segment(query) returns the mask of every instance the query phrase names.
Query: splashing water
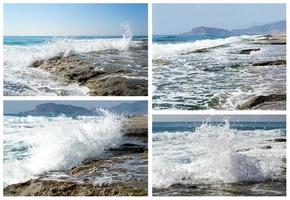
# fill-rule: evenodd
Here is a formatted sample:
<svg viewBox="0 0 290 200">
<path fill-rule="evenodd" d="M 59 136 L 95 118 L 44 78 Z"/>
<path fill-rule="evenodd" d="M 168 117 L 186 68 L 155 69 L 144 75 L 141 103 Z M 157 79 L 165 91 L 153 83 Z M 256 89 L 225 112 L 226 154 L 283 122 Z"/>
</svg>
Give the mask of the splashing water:
<svg viewBox="0 0 290 200">
<path fill-rule="evenodd" d="M 5 132 L 4 137 L 4 174 L 5 185 L 9 184 L 22 182 L 29 179 L 46 172 L 57 170 L 66 170 L 78 165 L 84 161 L 96 158 L 102 154 L 106 148 L 118 146 L 123 134 L 121 130 L 123 119 L 116 115 L 104 111 L 104 116 L 96 117 L 79 117 L 75 119 L 66 116 L 52 118 L 48 117 L 20 117 L 4 116 L 4 123 Z"/>
<path fill-rule="evenodd" d="M 154 187 L 159 188 L 167 187 L 175 183 L 190 184 L 230 183 L 251 182 L 258 182 L 267 180 L 284 179 L 283 170 L 285 166 L 284 158 L 286 158 L 285 143 L 276 143 L 272 141 L 278 137 L 285 137 L 284 133 L 279 129 L 267 130 L 239 131 L 231 129 L 227 121 L 223 126 L 218 126 L 210 125 L 206 123 L 202 125 L 193 132 L 157 133 L 153 134 L 153 183 Z"/>
<path fill-rule="evenodd" d="M 133 35 L 131 31 L 130 26 L 127 22 L 123 22 L 121 25 L 122 29 L 124 30 L 124 34 L 122 36 L 123 39 L 132 40 Z"/>
</svg>

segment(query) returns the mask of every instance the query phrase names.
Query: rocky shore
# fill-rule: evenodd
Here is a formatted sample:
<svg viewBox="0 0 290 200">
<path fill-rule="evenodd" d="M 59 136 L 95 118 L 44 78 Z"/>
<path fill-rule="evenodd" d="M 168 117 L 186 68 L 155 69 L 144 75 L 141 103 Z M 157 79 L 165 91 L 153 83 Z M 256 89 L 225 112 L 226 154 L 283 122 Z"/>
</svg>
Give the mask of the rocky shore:
<svg viewBox="0 0 290 200">
<path fill-rule="evenodd" d="M 82 86 L 89 88 L 91 96 L 147 96 L 148 92 L 147 67 L 147 45 L 141 45 L 141 48 L 131 48 L 130 51 L 131 55 L 127 58 L 119 50 L 106 50 L 95 52 L 91 52 L 83 54 L 70 53 L 68 56 L 59 55 L 49 59 L 43 60 L 35 60 L 30 67 L 42 69 L 49 72 L 53 75 L 61 78 L 68 83 L 77 83 Z"/>
<path fill-rule="evenodd" d="M 238 106 L 237 109 L 244 110 L 250 109 L 255 110 L 282 110 L 286 109 L 286 94 L 273 94 L 269 95 L 260 95 L 252 98 L 241 105 Z"/>
<path fill-rule="evenodd" d="M 147 135 L 148 131 L 147 124 L 147 116 L 130 117 L 125 123 L 123 130 L 125 134 L 120 145 L 112 148 L 107 149 L 103 155 L 94 160 L 89 160 L 71 169 L 64 171 L 60 171 L 48 172 L 26 182 L 9 185 L 4 188 L 4 195 L 7 196 L 146 196 L 148 192 L 148 166 Z"/>
</svg>

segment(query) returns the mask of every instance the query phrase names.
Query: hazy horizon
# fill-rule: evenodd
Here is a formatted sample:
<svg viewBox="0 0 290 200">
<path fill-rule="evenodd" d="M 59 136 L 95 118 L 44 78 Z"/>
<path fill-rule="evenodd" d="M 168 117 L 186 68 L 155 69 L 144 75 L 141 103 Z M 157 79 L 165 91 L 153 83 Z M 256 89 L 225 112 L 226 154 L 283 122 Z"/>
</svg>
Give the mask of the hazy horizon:
<svg viewBox="0 0 290 200">
<path fill-rule="evenodd" d="M 202 122 L 206 121 L 217 122 L 223 122 L 227 120 L 231 122 L 238 122 L 236 121 L 243 122 L 286 122 L 286 115 L 238 115 L 240 114 L 234 115 L 201 115 L 198 114 L 194 115 L 153 115 L 153 122 Z"/>
<path fill-rule="evenodd" d="M 11 3 L 5 3 L 3 8 L 4 14 L 4 36 L 121 36 L 124 32 L 124 28 L 122 28 L 122 24 L 128 24 L 133 35 L 147 35 L 148 31 L 147 25 L 148 23 L 147 4 L 135 4 L 131 3 L 117 4 L 104 3 L 100 4 L 96 3 L 92 4 L 89 3 L 85 4 L 63 4 L 65 3 L 58 4 L 50 3 L 52 4 L 22 3 L 13 4 Z"/>
<path fill-rule="evenodd" d="M 17 101 L 19 100 L 11 100 L 7 101 L 8 100 L 4 101 L 4 114 L 17 114 L 17 113 L 31 110 L 35 108 L 35 106 L 46 103 L 52 103 L 70 105 L 83 107 L 89 109 L 96 107 L 106 107 L 118 105 L 122 103 L 128 103 L 139 102 L 134 100 L 126 101 L 120 101 L 110 100 L 106 101 L 86 100 L 67 101 L 65 100 L 55 100 L 49 101 L 39 100 L 33 101 L 35 100 L 28 101 L 30 100 Z"/>
<path fill-rule="evenodd" d="M 286 4 L 273 3 L 271 4 L 245 4 L 247 3 L 239 4 L 207 4 L 198 3 L 194 4 L 153 4 L 153 35 L 171 35 L 178 34 L 190 31 L 192 28 L 202 26 L 220 28 L 229 30 L 242 29 L 274 22 L 286 20 Z"/>
</svg>

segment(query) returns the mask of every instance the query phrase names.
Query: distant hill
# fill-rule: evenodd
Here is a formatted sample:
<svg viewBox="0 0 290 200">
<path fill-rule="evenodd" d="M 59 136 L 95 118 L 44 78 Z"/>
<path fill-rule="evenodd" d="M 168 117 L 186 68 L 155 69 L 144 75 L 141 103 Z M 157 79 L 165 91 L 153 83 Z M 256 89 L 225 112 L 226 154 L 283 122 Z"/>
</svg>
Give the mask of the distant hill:
<svg viewBox="0 0 290 200">
<path fill-rule="evenodd" d="M 111 107 L 110 110 L 112 110 L 112 111 L 120 114 L 131 115 L 143 115 L 147 114 L 148 110 L 148 105 L 147 101 L 137 101 L 133 103 L 124 103 Z"/>
<path fill-rule="evenodd" d="M 94 112 L 82 107 L 75 106 L 69 105 L 60 104 L 50 103 L 44 103 L 46 104 L 41 104 L 36 106 L 35 109 L 32 110 L 19 113 L 21 115 L 26 116 L 30 115 L 35 116 L 55 116 L 64 115 L 71 116 L 88 115 L 92 115 L 96 114 Z"/>
<path fill-rule="evenodd" d="M 192 28 L 192 30 L 188 32 L 180 34 L 183 35 L 189 35 L 187 36 L 196 35 L 216 35 L 225 36 L 230 35 L 230 32 L 228 30 L 224 29 L 209 27 L 199 26 L 201 27 L 198 27 Z"/>
<path fill-rule="evenodd" d="M 280 21 L 266 24 L 259 26 L 255 26 L 245 29 L 239 29 L 233 30 L 231 31 L 232 35 L 247 35 L 264 34 L 275 34 L 286 33 L 286 21 L 284 20 L 282 21 Z"/>
<path fill-rule="evenodd" d="M 89 116 L 100 115 L 100 111 L 96 108 L 87 109 L 82 107 L 70 105 L 60 104 L 50 103 L 46 103 L 38 105 L 32 110 L 19 113 L 15 115 L 26 116 L 57 116 L 61 115 L 72 116 Z M 143 115 L 147 114 L 147 110 L 148 106 L 146 101 L 135 101 L 137 102 L 129 103 L 122 103 L 118 105 L 105 108 L 111 111 L 119 114 L 130 115 Z"/>
<path fill-rule="evenodd" d="M 279 21 L 262 25 L 258 26 L 254 26 L 249 28 L 243 29 L 228 30 L 224 29 L 209 27 L 203 27 L 205 26 L 197 27 L 194 28 L 190 31 L 179 35 L 187 35 L 191 36 L 198 35 L 206 35 L 225 36 L 245 35 L 250 35 L 269 34 L 277 34 L 286 33 L 286 20 L 281 20 L 283 21 Z"/>
</svg>

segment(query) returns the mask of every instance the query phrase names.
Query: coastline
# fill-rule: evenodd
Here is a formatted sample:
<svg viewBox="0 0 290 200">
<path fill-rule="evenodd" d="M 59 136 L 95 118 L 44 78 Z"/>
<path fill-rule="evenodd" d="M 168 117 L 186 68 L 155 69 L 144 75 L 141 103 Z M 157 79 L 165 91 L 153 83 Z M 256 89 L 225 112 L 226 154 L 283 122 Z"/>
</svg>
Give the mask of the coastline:
<svg viewBox="0 0 290 200">
<path fill-rule="evenodd" d="M 209 40 L 197 40 L 193 43 L 174 43 L 172 52 L 164 50 L 164 55 L 158 52 L 158 56 L 153 60 L 153 67 L 156 76 L 155 91 L 153 98 L 153 107 L 158 110 L 164 110 L 168 109 L 173 110 L 177 109 L 186 110 L 203 110 L 207 109 L 226 110 L 286 110 L 286 91 L 283 86 L 284 78 L 282 74 L 286 67 L 286 51 L 283 49 L 286 44 L 286 34 L 267 34 L 254 37 L 241 36 L 241 42 L 238 38 L 230 37 L 225 39 L 224 44 L 218 44 L 222 41 L 217 39 L 211 46 Z M 175 80 L 181 82 L 179 86 L 165 78 L 167 75 L 162 76 L 162 73 L 173 73 L 179 68 L 181 70 L 192 69 L 191 73 L 180 74 Z M 197 75 L 210 78 L 215 77 L 210 86 L 201 84 L 202 87 L 198 87 L 200 81 L 193 78 Z M 227 58 L 224 62 L 218 60 L 213 52 L 218 52 Z M 156 43 L 156 47 L 161 50 L 171 44 Z M 202 57 L 212 57 L 214 61 L 205 61 Z M 279 54 L 277 51 L 272 57 L 270 49 L 274 50 L 279 49 Z M 193 50 L 189 44 L 196 44 L 197 48 Z M 188 82 L 184 81 L 184 77 L 191 76 Z M 228 48 L 231 43 L 236 44 L 234 48 Z M 175 57 L 165 54 L 174 53 Z M 262 85 L 268 86 L 264 91 Z M 239 80 L 230 84 L 231 80 Z M 190 88 L 188 92 L 182 88 Z M 172 66 L 176 66 L 176 69 L 172 70 Z M 222 74 L 229 74 L 221 78 Z M 198 88 L 205 88 L 204 92 Z M 219 87 L 213 87 L 216 85 L 222 85 Z M 206 44 L 208 47 L 201 46 Z M 201 94 L 195 96 L 195 93 Z M 227 40 L 232 42 L 227 43 Z M 176 88 L 179 88 L 178 93 Z M 167 95 L 164 95 L 164 90 Z M 265 54 L 265 56 L 259 56 Z"/>
<path fill-rule="evenodd" d="M 136 59 L 134 64 L 139 65 L 139 69 L 130 69 L 124 66 L 130 65 L 132 61 L 128 61 L 125 59 L 121 59 L 119 54 L 122 54 L 117 50 L 108 50 L 94 51 L 86 53 L 72 53 L 66 56 L 59 55 L 45 60 L 35 60 L 31 65 L 31 67 L 41 69 L 48 72 L 54 76 L 63 78 L 68 84 L 75 83 L 90 89 L 89 96 L 148 96 L 148 79 L 147 81 L 148 72 L 142 68 L 147 68 L 147 58 L 144 57 L 148 49 L 147 42 L 146 40 L 142 40 L 139 47 L 130 47 L 129 51 L 137 55 L 131 59 Z M 112 60 L 104 60 L 107 55 L 110 55 Z M 102 62 L 107 63 L 105 67 L 101 65 Z M 137 59 L 144 59 L 144 61 L 139 60 Z M 140 70 L 143 72 L 138 72 Z"/>
<path fill-rule="evenodd" d="M 147 124 L 147 116 L 136 116 L 128 119 L 123 129 L 125 139 L 123 143 L 118 147 L 111 148 L 107 149 L 103 156 L 93 160 L 86 161 L 75 167 L 66 171 L 49 172 L 42 174 L 35 178 L 22 183 L 13 184 L 9 185 L 4 188 L 4 196 L 92 196 L 106 196 L 110 195 L 125 196 L 146 196 L 148 192 L 147 183 L 148 172 L 147 165 L 148 161 L 147 138 L 148 131 Z M 111 180 L 107 180 L 110 176 Z"/>
</svg>

